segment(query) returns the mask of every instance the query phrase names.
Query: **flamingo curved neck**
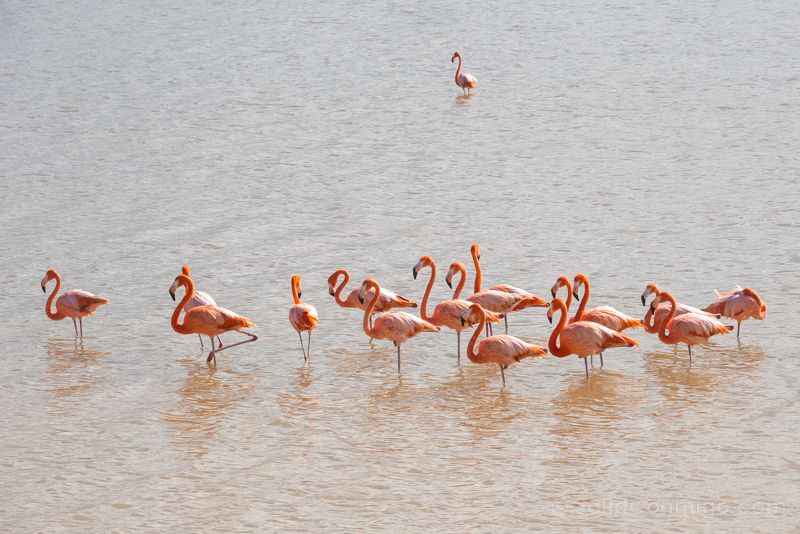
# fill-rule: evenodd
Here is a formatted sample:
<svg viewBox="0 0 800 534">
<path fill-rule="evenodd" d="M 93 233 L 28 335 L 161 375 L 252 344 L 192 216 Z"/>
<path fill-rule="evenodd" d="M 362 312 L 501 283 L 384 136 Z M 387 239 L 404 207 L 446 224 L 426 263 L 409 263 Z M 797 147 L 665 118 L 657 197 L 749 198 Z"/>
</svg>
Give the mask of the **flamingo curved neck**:
<svg viewBox="0 0 800 534">
<path fill-rule="evenodd" d="M 456 85 L 459 85 L 459 80 L 462 63 L 462 59 L 460 55 L 457 55 L 458 60 L 458 64 L 457 69 L 455 75 L 455 81 Z M 478 293 L 478 290 L 474 291 Z"/>
<path fill-rule="evenodd" d="M 45 309 L 47 315 L 49 319 L 56 320 L 60 320 L 64 318 L 64 315 L 61 310 L 52 311 L 52 304 L 61 286 L 61 280 L 60 275 L 56 272 L 55 277 L 56 283 L 54 289 L 47 299 Z"/>
<path fill-rule="evenodd" d="M 457 268 L 460 276 L 460 279 L 456 288 L 453 295 L 453 301 L 459 298 L 462 291 L 466 283 L 466 270 L 463 265 L 459 263 L 456 268 Z"/>
<path fill-rule="evenodd" d="M 580 301 L 579 307 L 576 312 L 575 318 L 576 322 L 581 320 L 589 299 L 590 295 L 590 284 L 588 278 L 582 277 L 581 279 L 583 283 L 584 287 L 584 293 Z"/>
<path fill-rule="evenodd" d="M 294 304 L 299 304 L 301 303 L 298 292 L 297 287 L 297 280 L 293 277 L 291 287 Z"/>
<path fill-rule="evenodd" d="M 185 282 L 186 290 L 185 294 L 181 301 L 179 302 L 174 311 L 171 318 L 171 325 L 174 331 L 181 334 L 188 334 L 194 333 L 185 326 L 185 315 L 184 318 L 184 323 L 179 323 L 179 317 L 185 306 L 194 295 L 195 294 L 195 290 L 193 282 L 187 275 L 178 275 Z"/>
<path fill-rule="evenodd" d="M 568 313 L 571 306 L 573 297 L 572 292 L 572 285 L 568 278 L 564 277 L 564 285 L 567 289 L 567 296 L 565 304 L 565 308 Z"/>
<path fill-rule="evenodd" d="M 482 279 L 482 272 L 479 259 L 477 255 L 473 250 L 472 255 L 473 261 L 476 272 L 474 284 L 474 289 L 473 293 L 478 293 L 481 291 Z"/>
<path fill-rule="evenodd" d="M 467 355 L 470 361 L 477 363 L 481 363 L 479 356 L 474 350 L 477 340 L 481 334 L 485 327 L 486 319 L 484 310 L 480 307 L 480 320 L 479 324 L 475 329 L 472 335 L 468 344 L 467 351 Z"/>
<path fill-rule="evenodd" d="M 667 344 L 676 344 L 677 341 L 671 330 L 667 336 L 666 331 L 668 324 L 672 321 L 676 314 L 676 301 L 670 293 L 665 292 L 661 294 L 670 305 L 670 309 L 667 315 L 660 324 L 658 330 L 658 336 L 660 341 Z"/>
<path fill-rule="evenodd" d="M 649 307 L 643 319 L 643 327 L 647 333 L 654 334 L 658 333 L 658 330 L 655 325 L 655 315 Z"/>
<path fill-rule="evenodd" d="M 430 267 L 431 273 L 421 304 L 420 315 L 422 319 L 426 321 L 430 321 L 430 317 L 427 312 L 427 306 L 428 300 L 434 284 L 436 273 L 436 268 L 435 264 L 431 259 Z"/>
<path fill-rule="evenodd" d="M 350 276 L 348 271 L 344 270 L 339 270 L 341 271 L 337 271 L 336 276 L 343 276 L 343 280 L 341 284 L 336 288 L 334 296 L 336 303 L 341 306 L 345 306 L 345 302 L 341 296 L 346 286 L 350 280 Z"/>
<path fill-rule="evenodd" d="M 553 305 L 561 314 L 558 323 L 552 332 L 548 341 L 548 348 L 550 353 L 555 356 L 560 357 L 568 356 L 570 353 L 557 346 L 558 339 L 567 322 L 567 311 L 563 302 L 559 300 L 556 300 Z"/>
<path fill-rule="evenodd" d="M 362 325 L 365 333 L 369 338 L 374 338 L 373 331 L 370 327 L 370 323 L 369 319 L 372 314 L 380 296 L 380 288 L 377 283 L 368 281 L 363 284 L 367 286 L 367 290 L 372 289 L 374 290 L 365 311 Z"/>
</svg>

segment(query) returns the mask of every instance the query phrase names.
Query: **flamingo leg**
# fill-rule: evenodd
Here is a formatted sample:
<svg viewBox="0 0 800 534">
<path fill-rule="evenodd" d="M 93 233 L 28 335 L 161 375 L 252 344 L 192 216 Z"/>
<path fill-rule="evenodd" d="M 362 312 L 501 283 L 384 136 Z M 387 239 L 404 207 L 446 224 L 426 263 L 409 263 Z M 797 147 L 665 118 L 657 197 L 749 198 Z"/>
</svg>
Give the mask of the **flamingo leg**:
<svg viewBox="0 0 800 534">
<path fill-rule="evenodd" d="M 485 337 L 489 337 L 489 324 L 488 322 L 485 326 Z"/>
<path fill-rule="evenodd" d="M 490 322 L 488 325 L 489 327 L 489 331 L 491 336 L 493 336 L 493 326 Z"/>
<path fill-rule="evenodd" d="M 457 359 L 459 366 L 460 364 L 460 331 L 461 330 L 457 331 Z"/>
<path fill-rule="evenodd" d="M 593 361 L 593 356 L 594 355 L 590 356 L 590 360 L 592 368 L 594 368 Z"/>
<path fill-rule="evenodd" d="M 303 350 L 304 361 L 307 361 L 307 357 L 305 348 L 303 343 L 302 336 L 300 331 L 298 331 L 298 335 L 300 340 L 301 346 L 302 352 Z"/>
<path fill-rule="evenodd" d="M 82 340 L 83 337 L 82 320 L 82 318 L 79 318 L 80 332 L 80 336 Z"/>
<path fill-rule="evenodd" d="M 221 339 L 218 334 L 217 339 L 217 345 L 220 350 L 223 346 Z"/>
<path fill-rule="evenodd" d="M 506 313 L 504 316 L 505 332 L 505 334 L 508 334 L 508 316 Z"/>
<path fill-rule="evenodd" d="M 253 342 L 258 340 L 258 336 L 242 330 L 237 331 L 250 337 L 249 339 L 235 343 L 227 345 L 223 348 L 224 347 L 218 347 L 215 352 L 220 352 L 224 350 L 248 343 Z M 213 338 L 212 343 L 213 345 Z"/>
<path fill-rule="evenodd" d="M 199 334 L 198 333 L 198 337 L 200 341 L 201 345 L 201 350 L 204 350 L 204 345 L 202 340 L 202 336 Z"/>
<path fill-rule="evenodd" d="M 737 321 L 737 341 L 738 341 L 740 337 L 740 333 L 741 321 Z"/>
<path fill-rule="evenodd" d="M 397 366 L 398 374 L 400 374 L 400 367 L 401 363 L 400 356 L 400 344 L 397 344 Z"/>
<path fill-rule="evenodd" d="M 586 377 L 588 380 L 589 376 L 588 361 L 586 357 L 583 357 L 585 365 Z"/>
<path fill-rule="evenodd" d="M 692 362 L 692 356 L 691 345 L 689 345 L 687 344 L 689 355 L 689 360 L 691 364 Z"/>
<path fill-rule="evenodd" d="M 78 338 L 79 336 L 78 334 L 77 323 L 74 317 L 73 319 L 73 323 L 75 330 L 75 337 Z"/>
<path fill-rule="evenodd" d="M 308 345 L 307 343 L 308 348 L 307 350 L 308 354 L 308 358 L 310 359 L 310 355 L 311 339 L 311 331 L 309 328 L 308 333 Z"/>
<path fill-rule="evenodd" d="M 210 352 L 207 358 L 207 363 L 211 362 L 213 358 L 214 365 L 215 364 L 216 366 L 216 355 L 213 336 L 209 336 L 211 343 L 212 350 Z"/>
<path fill-rule="evenodd" d="M 503 387 L 504 389 L 506 385 L 504 373 L 504 366 L 498 364 L 499 366 L 500 367 L 502 380 Z"/>
<path fill-rule="evenodd" d="M 604 365 L 602 351 L 599 356 L 600 358 L 600 368 L 603 368 Z"/>
</svg>

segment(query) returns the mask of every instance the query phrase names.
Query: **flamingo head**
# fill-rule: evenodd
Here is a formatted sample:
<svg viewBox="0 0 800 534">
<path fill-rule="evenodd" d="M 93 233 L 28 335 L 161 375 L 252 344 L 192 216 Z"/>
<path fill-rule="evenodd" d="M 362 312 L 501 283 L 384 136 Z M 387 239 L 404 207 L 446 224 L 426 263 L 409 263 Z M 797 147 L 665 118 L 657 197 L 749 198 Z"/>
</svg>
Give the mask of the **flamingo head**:
<svg viewBox="0 0 800 534">
<path fill-rule="evenodd" d="M 191 276 L 191 270 L 189 265 L 188 264 L 184 264 L 182 267 L 182 274 L 186 275 L 187 276 Z"/>
<path fill-rule="evenodd" d="M 422 256 L 412 270 L 413 278 L 416 280 L 419 271 L 426 267 L 433 265 L 433 261 L 430 257 L 425 255 L 426 256 Z"/>
<path fill-rule="evenodd" d="M 50 268 L 46 273 L 40 284 L 43 292 L 47 292 L 45 288 L 48 282 L 58 276 L 57 270 Z"/>
<path fill-rule="evenodd" d="M 471 254 L 473 258 L 479 261 L 481 256 L 480 255 L 479 246 L 476 242 L 470 247 Z"/>
<path fill-rule="evenodd" d="M 302 295 L 301 280 L 299 275 L 293 275 L 291 279 L 292 287 L 296 289 L 297 297 L 301 299 Z"/>
<path fill-rule="evenodd" d="M 186 281 L 189 277 L 185 274 L 181 274 L 176 277 L 172 285 L 170 286 L 169 293 L 173 301 L 177 300 L 176 299 L 175 294 L 178 287 L 182 286 L 186 287 Z"/>
<path fill-rule="evenodd" d="M 582 274 L 578 274 L 574 277 L 573 284 L 573 296 L 575 299 L 579 299 L 579 291 L 580 287 L 586 283 L 588 279 L 587 279 L 586 275 Z"/>
<path fill-rule="evenodd" d="M 561 287 L 569 286 L 569 279 L 563 275 L 558 278 L 554 284 L 551 289 L 551 294 L 552 298 L 555 298 L 558 291 Z"/>
<path fill-rule="evenodd" d="M 762 320 L 766 317 L 768 311 L 767 306 L 761 299 L 757 292 L 751 288 L 743 288 L 742 293 L 745 295 L 749 296 L 754 299 L 759 307 L 758 315 L 753 318 L 757 319 Z"/>
<path fill-rule="evenodd" d="M 547 311 L 547 315 L 548 321 L 552 324 L 553 320 L 553 316 L 556 311 L 560 311 L 566 315 L 566 306 L 563 301 L 559 298 L 554 298 L 551 303 Z"/>
<path fill-rule="evenodd" d="M 335 296 L 336 285 L 339 279 L 340 275 L 343 275 L 343 270 L 337 270 L 329 276 L 327 280 L 328 286 L 328 291 L 331 296 Z"/>
<path fill-rule="evenodd" d="M 460 321 L 462 326 L 471 326 L 481 321 L 485 316 L 483 308 L 478 303 L 474 303 L 462 313 L 460 317 Z"/>
<path fill-rule="evenodd" d="M 459 52 L 457 51 L 452 55 L 451 59 L 451 63 L 453 63 L 454 62 L 456 58 L 460 58 L 461 56 Z"/>
<path fill-rule="evenodd" d="M 659 288 L 653 281 L 647 284 L 644 292 L 641 296 L 641 301 L 643 306 L 645 306 L 647 297 L 651 294 L 657 295 L 661 292 Z"/>
<path fill-rule="evenodd" d="M 651 313 L 655 313 L 656 309 L 661 303 L 666 301 L 671 298 L 671 294 L 665 291 L 659 291 L 656 296 L 651 303 L 650 308 Z"/>
<path fill-rule="evenodd" d="M 458 272 L 462 273 L 462 276 L 465 275 L 466 271 L 465 267 L 461 263 L 456 261 L 451 264 L 447 273 L 445 280 L 448 286 L 452 289 L 452 279 Z"/>
<path fill-rule="evenodd" d="M 358 299 L 362 306 L 365 302 L 365 298 L 367 293 L 370 288 L 375 288 L 379 293 L 380 289 L 376 281 L 372 279 L 367 279 L 363 281 L 358 293 Z"/>
</svg>

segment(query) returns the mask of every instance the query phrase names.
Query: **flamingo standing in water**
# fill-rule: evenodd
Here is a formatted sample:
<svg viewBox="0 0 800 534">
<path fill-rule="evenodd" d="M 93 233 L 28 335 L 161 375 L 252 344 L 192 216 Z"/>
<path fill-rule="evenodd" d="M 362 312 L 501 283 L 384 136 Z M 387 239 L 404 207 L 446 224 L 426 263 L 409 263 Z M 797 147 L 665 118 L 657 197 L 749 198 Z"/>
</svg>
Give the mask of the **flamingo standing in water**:
<svg viewBox="0 0 800 534">
<path fill-rule="evenodd" d="M 108 304 L 108 300 L 83 290 L 75 289 L 66 292 L 57 299 L 55 305 L 57 311 L 52 312 L 52 303 L 61 286 L 61 276 L 55 269 L 49 269 L 41 282 L 42 291 L 46 294 L 46 285 L 52 278 L 56 280 L 55 288 L 46 301 L 45 311 L 48 318 L 58 321 L 68 317 L 73 320 L 76 338 L 83 338 L 82 318 L 90 316 L 102 305 Z M 78 321 L 80 325 L 80 335 L 78 331 Z"/>
<path fill-rule="evenodd" d="M 567 309 L 563 301 L 559 298 L 554 298 L 547 313 L 548 320 L 552 323 L 552 319 L 555 312 L 560 311 L 561 315 L 557 325 L 550 335 L 548 346 L 550 353 L 560 358 L 574 354 L 584 359 L 586 374 L 589 379 L 589 371 L 587 357 L 599 354 L 602 368 L 603 362 L 603 350 L 614 347 L 634 347 L 639 345 L 636 341 L 596 322 L 584 321 L 577 321 L 567 324 Z"/>
<path fill-rule="evenodd" d="M 194 295 L 185 306 L 184 310 L 187 311 L 199 306 L 217 306 L 216 301 L 208 294 L 202 291 L 195 291 Z M 188 264 L 184 264 L 182 267 L 182 274 L 191 277 L 191 270 Z M 201 346 L 201 350 L 204 350 L 204 345 L 202 340 L 202 336 L 198 333 L 198 337 L 200 340 Z M 217 335 L 218 347 L 222 348 L 222 344 L 221 339 Z"/>
<path fill-rule="evenodd" d="M 596 322 L 613 330 L 619 332 L 628 328 L 636 328 L 643 327 L 642 321 L 626 315 L 610 306 L 604 306 L 585 311 L 590 295 L 590 286 L 588 278 L 585 274 L 579 274 L 574 277 L 573 296 L 579 300 L 578 293 L 582 285 L 585 287 L 583 298 L 580 299 L 580 303 L 575 315 L 569 322 L 585 321 Z"/>
<path fill-rule="evenodd" d="M 468 344 L 467 355 L 471 362 L 480 364 L 495 363 L 500 367 L 503 385 L 505 387 L 504 371 L 511 364 L 528 357 L 541 357 L 546 355 L 548 351 L 539 345 L 528 343 L 514 336 L 504 335 L 490 336 L 485 338 L 479 343 L 477 352 L 473 349 L 486 321 L 486 312 L 478 303 L 472 303 L 469 308 L 462 313 L 460 318 L 462 325 L 472 324 L 478 321 L 479 325 L 475 330 Z"/>
<path fill-rule="evenodd" d="M 422 319 L 440 327 L 444 326 L 457 331 L 457 360 L 460 364 L 460 333 L 466 327 L 461 318 L 462 313 L 473 304 L 469 301 L 457 298 L 457 294 L 453 299 L 443 301 L 436 305 L 431 316 L 427 312 L 427 303 L 434 284 L 436 273 L 436 264 L 430 256 L 422 256 L 412 271 L 415 280 L 420 271 L 426 267 L 430 267 L 431 273 L 421 304 L 420 313 Z M 497 323 L 502 315 L 486 312 L 486 320 Z M 465 281 L 463 275 L 456 293 L 460 293 L 461 287 Z"/>
<path fill-rule="evenodd" d="M 525 290 L 508 284 L 500 284 L 489 287 L 489 290 L 497 291 L 519 295 L 524 299 L 516 305 L 511 311 L 517 312 L 530 307 L 541 307 L 545 308 L 549 307 L 549 303 L 540 297 Z M 471 246 L 471 254 L 476 272 L 474 287 L 475 294 L 481 291 L 482 277 L 482 270 L 480 264 L 480 253 L 478 244 L 476 243 Z M 508 333 L 507 314 L 504 318 L 505 324 L 505 333 Z"/>
<path fill-rule="evenodd" d="M 368 306 L 360 302 L 358 298 L 359 289 L 353 289 L 344 299 L 342 296 L 343 291 L 350 280 L 350 276 L 348 271 L 344 269 L 339 269 L 330 275 L 328 279 L 328 290 L 330 295 L 334 297 L 336 302 L 340 307 L 347 308 L 357 308 L 363 311 Z M 394 308 L 417 308 L 416 302 L 387 289 L 381 287 L 380 297 L 375 308 L 375 312 L 384 312 Z M 340 277 L 343 277 L 343 281 L 338 286 L 336 285 Z M 370 317 L 370 324 L 372 324 L 372 317 Z"/>
<path fill-rule="evenodd" d="M 734 329 L 732 325 L 725 325 L 715 318 L 706 314 L 687 313 L 676 317 L 677 303 L 673 296 L 668 291 L 663 291 L 652 301 L 650 308 L 653 314 L 662 302 L 666 302 L 669 307 L 667 315 L 659 325 L 658 334 L 659 340 L 666 344 L 687 343 L 690 364 L 692 360 L 691 345 L 705 343 L 712 336 L 718 334 L 727 334 Z M 665 333 L 669 328 L 669 335 Z"/>
<path fill-rule="evenodd" d="M 365 279 L 358 293 L 358 300 L 363 304 L 369 290 L 374 290 L 367 305 L 363 320 L 363 330 L 368 337 L 375 339 L 386 339 L 392 341 L 397 348 L 397 357 L 398 375 L 400 372 L 400 346 L 407 340 L 423 332 L 440 332 L 439 328 L 429 322 L 404 312 L 386 312 L 376 317 L 371 326 L 369 319 L 373 312 L 379 298 L 380 288 L 379 284 L 373 279 Z"/>
<path fill-rule="evenodd" d="M 645 315 L 642 321 L 645 331 L 652 334 L 657 334 L 660 325 L 667 316 L 669 312 L 669 306 L 665 303 L 661 303 L 654 312 L 649 306 Z M 696 313 L 701 315 L 705 315 L 719 319 L 722 315 L 708 313 L 698 308 L 678 303 L 676 305 L 676 317 L 688 313 Z M 661 292 L 660 288 L 653 282 L 647 283 L 647 285 L 641 297 L 642 305 L 646 306 L 647 297 L 652 294 L 657 297 Z"/>
<path fill-rule="evenodd" d="M 188 275 L 179 274 L 169 289 L 170 296 L 175 300 L 175 292 L 179 286 L 185 287 L 186 293 L 173 312 L 171 319 L 172 330 L 180 334 L 202 334 L 210 337 L 212 349 L 208 355 L 207 362 L 216 361 L 216 353 L 242 344 L 256 341 L 259 337 L 243 330 L 245 328 L 255 326 L 250 320 L 227 309 L 215 306 L 199 306 L 187 311 L 183 317 L 183 322 L 179 323 L 179 318 L 186 305 L 195 294 L 194 283 Z M 250 339 L 222 347 L 214 348 L 214 337 L 218 337 L 223 332 L 236 331 L 247 335 Z"/>
<path fill-rule="evenodd" d="M 294 275 L 291 279 L 291 287 L 294 304 L 289 311 L 289 320 L 292 326 L 297 332 L 300 339 L 304 360 L 307 361 L 310 356 L 310 339 L 312 330 L 317 327 L 318 319 L 317 311 L 312 305 L 301 302 L 302 290 L 300 282 L 300 276 Z M 303 345 L 302 331 L 308 331 L 308 352 Z"/>
<path fill-rule="evenodd" d="M 462 62 L 462 58 L 459 52 L 457 50 L 451 58 L 451 63 L 453 63 L 457 57 L 459 62 L 455 75 L 455 84 L 462 89 L 463 94 L 468 94 L 470 90 L 476 87 L 477 79 L 472 75 L 466 72 L 461 73 Z"/>
<path fill-rule="evenodd" d="M 763 320 L 767 314 L 767 306 L 761 299 L 757 292 L 751 288 L 744 288 L 738 287 L 733 290 L 723 294 L 717 293 L 718 299 L 703 310 L 710 313 L 717 313 L 723 316 L 737 321 L 737 340 L 739 339 L 741 322 L 751 318 L 758 320 Z"/>
</svg>

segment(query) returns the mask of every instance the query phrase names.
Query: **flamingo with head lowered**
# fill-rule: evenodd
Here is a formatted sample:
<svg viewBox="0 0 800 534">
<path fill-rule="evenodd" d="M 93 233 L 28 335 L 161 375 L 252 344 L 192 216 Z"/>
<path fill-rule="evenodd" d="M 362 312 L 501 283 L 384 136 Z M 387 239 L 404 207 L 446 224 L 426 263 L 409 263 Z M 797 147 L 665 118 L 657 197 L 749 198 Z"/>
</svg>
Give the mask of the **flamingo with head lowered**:
<svg viewBox="0 0 800 534">
<path fill-rule="evenodd" d="M 358 300 L 363 304 L 370 290 L 375 291 L 370 296 L 363 320 L 363 329 L 366 335 L 373 339 L 386 339 L 392 341 L 397 348 L 397 359 L 398 373 L 400 373 L 400 348 L 403 343 L 423 332 L 440 332 L 439 328 L 429 322 L 407 313 L 398 311 L 394 312 L 389 311 L 375 317 L 372 326 L 369 319 L 373 312 L 379 298 L 380 288 L 379 284 L 373 279 L 365 279 L 358 293 Z"/>
<path fill-rule="evenodd" d="M 661 323 L 667 316 L 669 312 L 669 305 L 666 303 L 662 303 L 656 308 L 655 312 L 648 306 L 646 313 L 642 321 L 645 331 L 652 334 L 657 334 Z M 722 315 L 708 313 L 698 308 L 678 303 L 676 305 L 676 317 L 688 313 L 696 313 L 701 315 L 705 315 L 719 319 Z M 652 294 L 657 297 L 661 292 L 660 288 L 653 282 L 647 283 L 647 285 L 641 297 L 642 305 L 647 307 L 647 297 Z"/>
<path fill-rule="evenodd" d="M 432 258 L 423 255 L 413 268 L 412 273 L 415 280 L 420 271 L 426 267 L 430 267 L 431 273 L 420 308 L 420 315 L 422 319 L 440 327 L 444 326 L 457 331 L 457 360 L 460 364 L 460 332 L 467 327 L 461 319 L 462 314 L 473 304 L 469 301 L 460 299 L 455 295 L 453 299 L 443 301 L 436 305 L 431 315 L 427 314 L 427 303 L 434 284 L 436 273 L 436 265 Z M 486 320 L 497 323 L 502 316 L 491 312 L 486 312 Z M 456 293 L 460 293 L 460 289 L 464 282 L 463 274 L 461 281 Z"/>
<path fill-rule="evenodd" d="M 587 357 L 599 354 L 602 368 L 603 362 L 603 352 L 607 349 L 613 347 L 634 347 L 639 345 L 636 341 L 598 323 L 587 321 L 577 321 L 567 324 L 567 310 L 563 301 L 556 297 L 552 302 L 547 314 L 548 320 L 552 323 L 554 312 L 562 312 L 559 321 L 550 336 L 548 346 L 550 353 L 560 358 L 574 354 L 584 359 L 587 379 L 589 374 Z"/>
<path fill-rule="evenodd" d="M 108 300 L 83 290 L 75 289 L 66 292 L 57 299 L 55 305 L 57 311 L 52 312 L 52 303 L 61 286 L 61 276 L 55 269 L 49 269 L 40 284 L 43 292 L 46 293 L 46 285 L 52 278 L 56 280 L 54 289 L 46 301 L 45 311 L 48 318 L 52 320 L 61 320 L 69 316 L 73 321 L 76 338 L 83 338 L 82 319 L 92 315 L 100 306 L 108 304 Z M 78 321 L 80 325 L 80 335 L 78 331 Z"/>
<path fill-rule="evenodd" d="M 184 308 L 185 312 L 199 306 L 217 306 L 216 302 L 209 294 L 202 291 L 197 291 L 196 289 L 194 296 L 189 301 Z M 182 267 L 182 274 L 191 277 L 191 270 L 189 264 L 184 264 Z M 198 334 L 198 338 L 200 339 L 201 347 L 201 351 L 205 348 L 202 340 L 202 336 Z M 223 346 L 220 338 L 217 335 L 218 347 L 220 348 Z"/>
<path fill-rule="evenodd" d="M 744 288 L 738 287 L 733 290 L 724 294 L 717 293 L 718 300 L 706 307 L 704 311 L 711 313 L 717 313 L 723 316 L 737 321 L 737 340 L 739 339 L 740 329 L 742 321 L 752 318 L 758 320 L 763 320 L 767 314 L 767 307 L 756 291 L 751 288 Z"/>
<path fill-rule="evenodd" d="M 455 82 L 458 87 L 462 88 L 463 94 L 468 94 L 470 90 L 475 88 L 477 84 L 477 79 L 472 75 L 466 72 L 461 72 L 462 62 L 462 58 L 459 52 L 457 50 L 451 58 L 451 63 L 453 63 L 457 57 L 459 63 L 455 75 Z"/>
<path fill-rule="evenodd" d="M 505 380 L 504 371 L 513 363 L 518 362 L 525 358 L 532 357 L 541 357 L 546 355 L 548 351 L 538 345 L 528 343 L 514 336 L 504 335 L 489 336 L 480 341 L 475 352 L 475 346 L 486 321 L 486 312 L 478 303 L 472 303 L 469 308 L 462 313 L 460 318 L 462 325 L 479 323 L 468 344 L 467 355 L 471 362 L 482 364 L 495 363 L 500 367 L 503 386 L 505 388 Z"/>
<path fill-rule="evenodd" d="M 243 330 L 245 328 L 255 326 L 250 320 L 227 309 L 209 305 L 196 307 L 186 312 L 183 317 L 183 323 L 179 322 L 180 315 L 195 293 L 194 283 L 190 277 L 180 273 L 176 278 L 169 290 L 170 295 L 175 301 L 175 292 L 179 286 L 185 287 L 186 293 L 173 312 L 171 319 L 171 326 L 176 333 L 183 334 L 201 334 L 210 337 L 212 349 L 208 355 L 207 362 L 216 361 L 216 353 L 242 344 L 256 341 L 259 337 Z M 214 337 L 228 331 L 237 331 L 249 336 L 247 340 L 222 347 L 214 348 Z"/>
</svg>

